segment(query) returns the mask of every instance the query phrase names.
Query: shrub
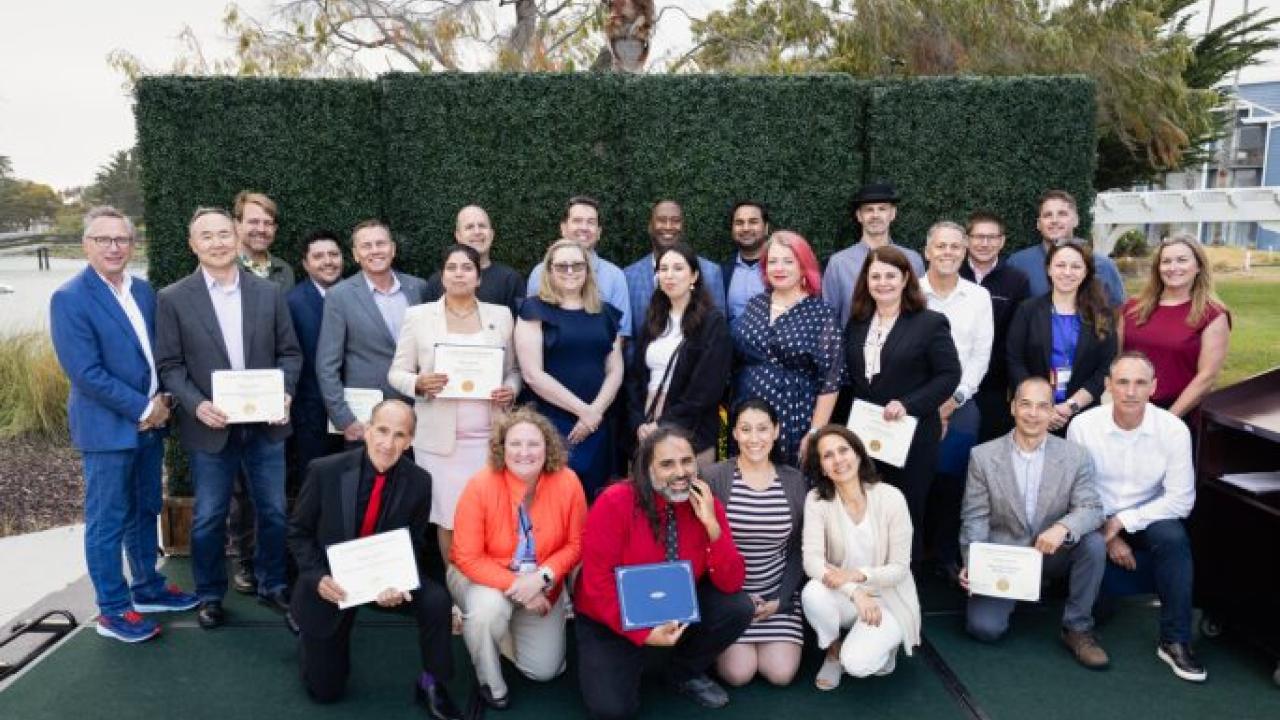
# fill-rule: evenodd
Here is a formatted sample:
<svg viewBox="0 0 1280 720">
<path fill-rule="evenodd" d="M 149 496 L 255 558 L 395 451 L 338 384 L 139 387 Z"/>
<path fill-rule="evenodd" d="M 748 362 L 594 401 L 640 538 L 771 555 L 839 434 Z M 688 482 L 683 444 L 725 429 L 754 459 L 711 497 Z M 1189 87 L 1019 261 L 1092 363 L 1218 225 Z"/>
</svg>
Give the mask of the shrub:
<svg viewBox="0 0 1280 720">
<path fill-rule="evenodd" d="M 0 338 L 0 437 L 11 437 L 17 435 L 33 435 L 56 441 L 65 441 L 68 435 L 66 404 L 69 392 L 69 382 L 57 360 L 50 339 L 46 333 L 28 332 Z"/>
</svg>

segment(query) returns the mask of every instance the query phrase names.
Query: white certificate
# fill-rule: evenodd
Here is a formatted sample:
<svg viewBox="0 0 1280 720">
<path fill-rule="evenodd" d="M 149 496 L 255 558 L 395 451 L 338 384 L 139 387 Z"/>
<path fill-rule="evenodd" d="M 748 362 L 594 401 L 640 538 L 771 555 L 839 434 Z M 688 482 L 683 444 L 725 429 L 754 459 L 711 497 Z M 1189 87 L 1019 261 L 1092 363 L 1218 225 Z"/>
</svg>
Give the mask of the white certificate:
<svg viewBox="0 0 1280 720">
<path fill-rule="evenodd" d="M 326 550 L 329 562 L 330 573 L 334 580 L 346 593 L 346 599 L 338 605 L 343 609 L 374 601 L 380 593 L 388 589 L 407 591 L 417 590 L 420 585 L 413 547 L 408 528 L 402 528 L 328 546 Z"/>
<path fill-rule="evenodd" d="M 1038 601 L 1040 597 L 1043 555 L 1033 547 L 995 544 L 975 542 L 970 544 L 968 567 L 969 588 L 971 593 L 985 596 L 1024 601 Z"/>
<path fill-rule="evenodd" d="M 212 403 L 228 416 L 227 423 L 277 422 L 286 418 L 284 375 L 280 369 L 263 369 L 238 371 L 228 370 L 213 371 L 211 379 Z"/>
<path fill-rule="evenodd" d="M 435 344 L 433 372 L 448 375 L 448 382 L 437 397 L 455 399 L 489 399 L 492 392 L 502 385 L 504 366 L 504 349 L 500 347 L 451 344 Z"/>
<path fill-rule="evenodd" d="M 855 400 L 846 426 L 855 433 L 863 443 L 868 453 L 872 458 L 900 468 L 904 466 L 918 420 L 914 416 L 905 415 L 896 421 L 886 421 L 883 416 L 884 407 L 861 400 Z"/>
<path fill-rule="evenodd" d="M 355 417 L 356 421 L 368 425 L 374 407 L 383 400 L 383 392 L 379 389 L 351 388 L 343 388 L 344 400 Z M 334 434 L 342 434 L 341 430 L 337 429 L 330 420 L 328 424 L 328 432 Z"/>
</svg>

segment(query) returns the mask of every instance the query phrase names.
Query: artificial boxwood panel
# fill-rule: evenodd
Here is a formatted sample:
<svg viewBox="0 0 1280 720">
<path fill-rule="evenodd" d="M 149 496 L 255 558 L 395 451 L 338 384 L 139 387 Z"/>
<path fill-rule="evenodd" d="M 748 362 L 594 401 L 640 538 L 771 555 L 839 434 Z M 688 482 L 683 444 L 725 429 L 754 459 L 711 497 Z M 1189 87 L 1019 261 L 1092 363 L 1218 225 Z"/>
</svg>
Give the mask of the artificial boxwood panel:
<svg viewBox="0 0 1280 720">
<path fill-rule="evenodd" d="M 930 78 L 875 83 L 871 89 L 865 141 L 867 153 L 866 177 L 892 179 L 903 199 L 892 232 L 896 242 L 922 248 L 927 227 L 936 220 L 946 218 L 963 223 L 968 213 L 979 208 L 994 211 L 1006 220 L 1009 250 L 1037 241 L 1035 232 L 1036 198 L 1048 188 L 1066 189 L 1076 197 L 1081 215 L 1078 234 L 1087 238 L 1091 223 L 1092 185 L 1096 156 L 1094 83 L 1085 77 L 1016 77 L 1008 78 Z"/>
<path fill-rule="evenodd" d="M 393 74 L 380 79 L 387 143 L 386 214 L 400 241 L 401 267 L 426 277 L 439 265 L 439 252 L 452 241 L 456 211 L 466 204 L 479 204 L 488 210 L 496 232 L 493 257 L 524 271 L 541 259 L 544 248 L 559 236 L 559 220 L 567 197 L 589 194 L 602 202 L 603 239 L 599 249 L 607 257 L 618 257 L 613 231 L 618 210 L 619 187 L 626 182 L 617 158 L 623 77 L 556 74 L 453 74 L 439 75 Z"/>
<path fill-rule="evenodd" d="M 358 220 L 382 213 L 385 156 L 377 85 L 367 81 L 219 78 L 147 77 L 138 82 L 136 114 L 147 224 L 151 241 L 148 247 L 149 277 L 160 288 L 191 272 L 196 262 L 187 245 L 187 224 L 194 209 L 204 204 L 231 208 L 235 194 L 245 188 L 267 193 L 280 207 L 279 227 L 273 252 L 300 269 L 301 240 L 312 228 L 327 227 L 344 234 Z"/>
<path fill-rule="evenodd" d="M 775 229 L 792 228 L 811 241 L 823 257 L 835 250 L 836 230 L 848 199 L 861 183 L 865 84 L 841 75 L 769 77 L 734 77 L 693 75 L 632 77 L 626 86 L 626 113 L 621 134 L 626 182 L 622 185 L 621 220 L 628 243 L 625 258 L 632 260 L 649 250 L 647 223 L 652 202 L 657 198 L 672 197 L 684 204 L 687 235 L 701 254 L 717 259 L 728 258 L 734 250 L 728 227 L 728 210 L 737 199 L 754 199 L 768 204 Z"/>
</svg>

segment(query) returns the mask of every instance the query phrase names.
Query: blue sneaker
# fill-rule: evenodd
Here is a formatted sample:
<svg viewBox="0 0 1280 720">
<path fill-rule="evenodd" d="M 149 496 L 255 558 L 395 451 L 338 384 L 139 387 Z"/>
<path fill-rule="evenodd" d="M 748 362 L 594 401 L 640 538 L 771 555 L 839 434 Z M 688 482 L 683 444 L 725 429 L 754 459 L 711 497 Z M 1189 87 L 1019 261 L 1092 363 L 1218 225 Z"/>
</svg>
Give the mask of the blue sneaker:
<svg viewBox="0 0 1280 720">
<path fill-rule="evenodd" d="M 161 630 L 160 626 L 136 612 L 131 610 L 121 614 L 105 615 L 99 615 L 97 623 L 97 633 L 105 637 L 110 637 L 128 643 L 137 643 L 146 641 L 160 634 Z"/>
<path fill-rule="evenodd" d="M 196 595 L 184 592 L 177 585 L 168 585 L 159 595 L 147 598 L 134 598 L 134 610 L 143 613 L 148 613 L 174 611 L 185 611 L 193 609 L 199 605 L 199 599 Z"/>
</svg>

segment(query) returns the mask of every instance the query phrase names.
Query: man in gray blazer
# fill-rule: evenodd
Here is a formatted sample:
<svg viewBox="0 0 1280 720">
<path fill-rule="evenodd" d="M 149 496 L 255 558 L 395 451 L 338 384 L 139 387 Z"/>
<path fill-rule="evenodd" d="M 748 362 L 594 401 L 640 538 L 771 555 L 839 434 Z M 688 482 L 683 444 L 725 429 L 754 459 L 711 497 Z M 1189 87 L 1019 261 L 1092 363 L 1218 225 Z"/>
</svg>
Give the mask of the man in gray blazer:
<svg viewBox="0 0 1280 720">
<path fill-rule="evenodd" d="M 401 399 L 412 405 L 413 399 L 402 396 L 389 385 L 387 378 L 405 311 L 425 301 L 426 283 L 419 278 L 394 271 L 391 266 L 397 251 L 388 226 L 377 220 L 366 220 L 355 227 L 352 234 L 352 253 L 361 271 L 334 286 L 327 294 L 316 352 L 316 377 L 329 418 L 349 444 L 363 441 L 365 426 L 356 417 L 344 398 L 343 388 L 381 389 L 385 399 Z"/>
<path fill-rule="evenodd" d="M 1006 435 L 972 449 L 961 515 L 960 545 L 967 564 L 970 543 L 979 542 L 1034 547 L 1044 555 L 1043 575 L 1050 578 L 1068 576 L 1069 595 L 1063 614 L 1061 638 L 1080 664 L 1092 669 L 1104 669 L 1110 660 L 1093 633 L 1092 609 L 1106 568 L 1106 544 L 1098 531 L 1103 519 L 1102 504 L 1094 484 L 1094 467 L 1086 449 L 1047 433 L 1053 410 L 1053 389 L 1044 378 L 1030 377 L 1018 386 L 1011 408 L 1016 428 Z M 1017 601 L 971 594 L 967 604 L 967 631 L 977 639 L 992 642 L 1004 634 Z M 960 583 L 968 589 L 967 567 L 961 572 Z"/>
<path fill-rule="evenodd" d="M 191 541 L 196 590 L 200 603 L 197 619 L 202 627 L 213 628 L 225 622 L 222 600 L 227 588 L 225 557 L 226 518 L 235 475 L 242 470 L 255 508 L 257 537 L 254 566 L 259 600 L 282 611 L 288 609 L 285 572 L 284 440 L 289 434 L 288 405 L 300 375 L 302 358 L 284 296 L 278 286 L 241 269 L 237 262 L 236 239 L 231 216 L 219 208 L 199 208 L 189 226 L 189 244 L 199 261 L 198 270 L 158 293 L 155 360 L 162 385 L 179 401 L 176 413 L 181 442 L 188 453 L 196 498 Z M 286 413 L 278 423 L 227 424 L 227 415 L 212 402 L 212 372 L 220 370 L 277 369 L 284 371 Z"/>
</svg>

